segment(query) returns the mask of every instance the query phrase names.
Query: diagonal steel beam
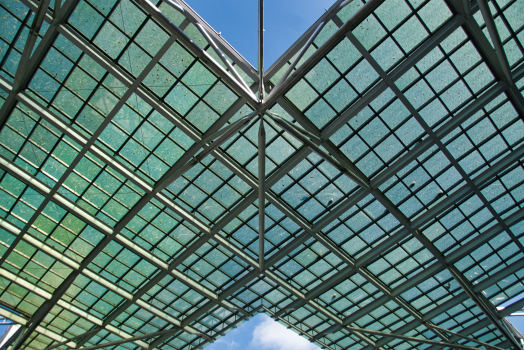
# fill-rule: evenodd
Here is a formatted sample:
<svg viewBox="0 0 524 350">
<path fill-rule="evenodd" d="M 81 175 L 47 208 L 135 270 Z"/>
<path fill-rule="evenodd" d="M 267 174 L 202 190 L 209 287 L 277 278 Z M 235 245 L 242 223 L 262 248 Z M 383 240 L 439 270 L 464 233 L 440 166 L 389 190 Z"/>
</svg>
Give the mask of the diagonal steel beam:
<svg viewBox="0 0 524 350">
<path fill-rule="evenodd" d="M 36 285 L 22 278 L 3 268 L 0 268 L 0 276 L 16 284 L 25 289 L 29 290 L 39 296 L 47 300 L 52 299 L 52 294 Z M 95 316 L 63 300 L 59 300 L 56 305 L 71 312 L 80 318 L 94 324 L 102 324 L 102 320 Z M 109 332 L 123 338 L 131 338 L 132 336 L 126 332 L 112 325 L 108 325 L 103 328 Z M 147 350 L 147 344 L 138 340 L 134 340 L 135 344 Z M 30 320 L 26 323 L 29 328 L 31 326 Z M 64 339 L 60 340 L 64 342 Z M 76 346 L 78 346 L 77 342 Z"/>
<path fill-rule="evenodd" d="M 409 222 L 398 208 L 391 203 L 384 195 L 380 194 L 376 191 L 371 192 L 402 224 L 410 229 L 412 234 L 445 266 L 456 280 L 483 312 L 493 323 L 506 338 L 516 346 L 519 346 L 511 333 L 502 325 L 500 319 L 489 302 L 482 294 L 476 295 L 472 290 L 472 285 L 455 267 L 446 265 L 444 255 L 423 235 L 418 231 L 412 229 Z M 443 144 L 413 106 L 371 55 L 350 31 L 346 35 L 351 42 L 370 64 L 408 110 L 438 147 L 475 192 L 483 202 L 485 206 L 498 216 L 492 207 L 462 168 Z M 508 233 L 524 253 L 524 248 L 508 228 Z"/>
<path fill-rule="evenodd" d="M 61 22 L 65 22 L 75 7 L 79 0 L 67 0 L 62 6 L 58 19 L 50 25 L 44 36 L 36 48 L 33 54 L 31 55 L 32 48 L 38 32 L 35 32 L 37 26 L 32 30 L 31 34 L 24 51 L 28 50 L 25 62 L 20 61 L 17 73 L 18 79 L 17 84 L 11 93 L 7 97 L 0 109 L 0 131 L 2 129 L 9 116 L 13 110 L 16 104 L 16 95 L 28 85 L 33 75 L 37 70 L 58 34 L 57 29 Z M 30 8 L 34 13 L 38 12 L 41 16 L 46 17 L 47 5 L 41 7 L 37 4 Z M 38 20 L 43 17 L 38 16 Z M 31 50 L 28 49 L 30 45 Z M 53 22 L 51 17 L 51 22 Z M 33 24 L 38 24 L 38 22 Z"/>
<path fill-rule="evenodd" d="M 212 39 L 218 46 L 221 51 L 226 53 L 229 58 L 251 79 L 256 82 L 258 79 L 258 73 L 252 65 L 239 53 L 218 33 L 183 0 L 177 0 L 177 2 L 170 0 L 166 3 L 182 13 L 192 24 L 200 23 Z"/>
<path fill-rule="evenodd" d="M 352 17 L 328 39 L 297 69 L 283 82 L 277 88 L 272 91 L 272 98 L 264 100 L 258 109 L 261 111 L 266 109 L 273 105 L 276 100 L 282 96 L 310 71 L 309 70 L 325 57 L 345 36 L 346 32 L 353 30 L 369 15 L 379 6 L 383 3 L 384 0 L 370 0 L 363 5 L 357 13 Z"/>
<path fill-rule="evenodd" d="M 21 82 L 25 80 L 24 77 L 29 73 L 25 70 L 29 67 L 27 67 L 27 63 L 32 54 L 34 45 L 37 39 L 47 10 L 50 2 L 50 0 L 41 0 L 37 10 L 27 39 L 15 74 L 13 86 L 15 91 L 20 91 Z"/>
<path fill-rule="evenodd" d="M 483 17 L 489 33 L 497 55 L 499 64 L 503 74 L 504 79 L 511 85 L 513 84 L 511 72 L 507 57 L 504 50 L 498 31 L 496 27 L 487 2 L 486 0 L 477 0 L 477 4 L 480 10 Z M 465 12 L 471 11 L 466 8 Z"/>
<path fill-rule="evenodd" d="M 196 56 L 207 66 L 230 86 L 235 92 L 241 96 L 254 108 L 258 107 L 258 102 L 252 97 L 252 92 L 240 83 L 219 65 L 206 51 L 201 48 L 167 17 L 153 4 L 148 0 L 134 0 L 145 12 L 149 14 L 169 32 L 175 37 Z"/>
<path fill-rule="evenodd" d="M 117 233 L 115 240 L 127 249 L 146 260 L 163 272 L 156 276 L 154 280 L 160 280 L 159 275 L 165 276 L 170 275 L 207 298 L 227 308 L 233 307 L 228 301 L 218 302 L 217 295 L 204 286 L 164 262 L 158 257 L 152 253 L 144 249 L 123 235 Z M 158 316 L 175 325 L 179 325 L 179 321 L 153 306 L 140 299 L 140 296 L 149 290 L 149 289 L 136 293 L 132 295 L 126 291 L 86 268 L 80 272 L 89 278 L 113 291 L 117 294 Z M 52 201 L 87 224 L 108 235 L 112 235 L 113 229 L 108 226 L 62 195 L 58 193 L 53 196 Z M 33 176 L 27 173 L 15 164 L 0 156 L 0 167 L 23 182 L 30 186 L 44 196 L 48 195 L 50 191 L 49 187 Z M 42 242 L 36 239 L 30 234 L 26 232 L 22 237 L 27 242 L 57 259 L 76 270 L 78 270 L 80 265 Z M 0 225 L 16 236 L 21 236 L 21 230 L 6 222 L 0 220 Z M 243 309 L 239 309 L 241 312 L 246 313 Z"/>
</svg>

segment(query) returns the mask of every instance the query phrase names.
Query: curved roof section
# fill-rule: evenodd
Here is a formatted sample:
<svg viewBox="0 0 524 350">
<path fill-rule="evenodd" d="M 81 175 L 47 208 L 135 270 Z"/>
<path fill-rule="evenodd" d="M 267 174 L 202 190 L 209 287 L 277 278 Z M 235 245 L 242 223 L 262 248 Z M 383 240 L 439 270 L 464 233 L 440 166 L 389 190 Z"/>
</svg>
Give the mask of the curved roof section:
<svg viewBox="0 0 524 350">
<path fill-rule="evenodd" d="M 499 311 L 496 307 L 523 292 L 523 156 L 524 17 L 521 0 L 464 2 L 457 0 L 404 0 L 338 1 L 264 76 L 267 98 L 257 101 L 258 72 L 229 46 L 182 1 L 70 0 L 61 1 L 2 0 L 0 39 L 0 166 L 1 212 L 0 227 L 0 314 L 25 326 L 9 349 L 96 348 L 191 349 L 205 346 L 255 314 L 264 312 L 326 349 L 518 348 L 521 340 L 502 319 L 523 305 L 522 299 Z M 259 259 L 258 185 L 265 184 L 263 267 Z M 259 114 L 265 117 L 265 177 L 258 176 Z"/>
</svg>

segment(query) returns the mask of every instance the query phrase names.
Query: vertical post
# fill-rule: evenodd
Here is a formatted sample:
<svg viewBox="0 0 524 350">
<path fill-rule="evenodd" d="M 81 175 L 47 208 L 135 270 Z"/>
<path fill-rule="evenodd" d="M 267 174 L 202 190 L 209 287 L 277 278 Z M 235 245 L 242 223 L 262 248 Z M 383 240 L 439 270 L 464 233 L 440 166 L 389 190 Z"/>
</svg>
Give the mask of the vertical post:
<svg viewBox="0 0 524 350">
<path fill-rule="evenodd" d="M 264 27 L 263 18 L 264 12 L 263 5 L 263 0 L 259 0 L 259 17 L 258 40 L 258 60 L 259 82 L 259 102 L 263 101 L 264 97 L 264 83 L 263 79 L 264 75 L 264 51 L 263 53 L 264 45 Z"/>
<path fill-rule="evenodd" d="M 258 199 L 259 211 L 259 265 L 261 274 L 264 270 L 264 242 L 265 220 L 265 160 L 266 140 L 266 136 L 263 119 L 263 116 L 261 116 L 260 121 L 260 126 L 258 136 L 258 166 L 259 188 L 258 187 L 259 195 Z"/>
</svg>

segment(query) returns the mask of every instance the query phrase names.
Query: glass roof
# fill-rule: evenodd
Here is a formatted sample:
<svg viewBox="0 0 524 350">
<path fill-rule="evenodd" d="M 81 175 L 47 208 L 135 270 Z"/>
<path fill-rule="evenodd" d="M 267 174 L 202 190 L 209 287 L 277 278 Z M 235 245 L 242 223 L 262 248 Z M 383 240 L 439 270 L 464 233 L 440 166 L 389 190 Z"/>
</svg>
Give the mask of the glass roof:
<svg viewBox="0 0 524 350">
<path fill-rule="evenodd" d="M 339 0 L 271 67 L 261 75 L 183 1 L 115 0 L 0 0 L 0 216 L 0 315 L 22 325 L 9 349 L 119 348 L 124 349 L 192 349 L 204 347 L 258 313 L 265 313 L 325 349 L 518 349 L 521 337 L 503 318 L 524 307 L 524 235 L 524 9 L 522 0 L 469 1 L 451 0 Z M 263 253 L 260 257 L 259 213 L 264 214 Z M 259 76 L 264 76 L 265 99 L 257 100 Z M 265 174 L 258 169 L 265 158 Z"/>
</svg>

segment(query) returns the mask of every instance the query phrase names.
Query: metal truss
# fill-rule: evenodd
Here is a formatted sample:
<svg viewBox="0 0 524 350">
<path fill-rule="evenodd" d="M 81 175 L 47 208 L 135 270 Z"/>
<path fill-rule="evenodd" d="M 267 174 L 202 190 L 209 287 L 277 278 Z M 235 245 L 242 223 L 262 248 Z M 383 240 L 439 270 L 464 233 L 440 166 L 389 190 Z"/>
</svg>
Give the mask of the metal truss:
<svg viewBox="0 0 524 350">
<path fill-rule="evenodd" d="M 474 179 L 469 178 L 442 143 L 441 139 L 500 94 L 506 92 L 514 106 L 524 115 L 523 97 L 514 84 L 516 72 L 510 71 L 494 26 L 487 13 L 485 0 L 478 1 L 497 51 L 493 50 L 471 15 L 471 10 L 451 1 L 456 14 L 391 73 L 386 74 L 351 32 L 365 18 L 381 4 L 383 0 L 371 0 L 351 19 L 344 24 L 335 15 L 350 2 L 338 0 L 297 43 L 263 75 L 263 62 L 257 72 L 185 4 L 172 3 L 189 19 L 179 28 L 171 22 L 148 0 L 135 1 L 171 33 L 170 38 L 137 79 L 132 78 L 91 44 L 83 39 L 65 22 L 78 1 L 68 0 L 62 5 L 58 14 L 45 13 L 49 0 L 39 4 L 22 0 L 51 25 L 31 58 L 23 54 L 24 75 L 17 73 L 14 86 L 1 78 L 0 85 L 9 94 L 0 112 L 2 126 L 19 101 L 80 145 L 82 150 L 53 189 L 5 158 L 0 158 L 0 167 L 44 195 L 45 199 L 22 230 L 1 219 L 1 227 L 17 237 L 0 262 L 0 266 L 22 240 L 71 267 L 74 271 L 52 294 L 1 268 L 2 277 L 33 291 L 48 301 L 29 320 L 1 308 L 0 314 L 27 327 L 11 350 L 16 350 L 36 331 L 58 342 L 46 350 L 60 346 L 81 347 L 103 328 L 123 339 L 84 348 L 91 349 L 131 342 L 144 349 L 151 350 L 170 340 L 180 330 L 199 335 L 208 343 L 229 329 L 223 329 L 211 338 L 190 325 L 214 308 L 221 307 L 241 313 L 236 323 L 254 314 L 228 301 L 229 297 L 262 274 L 294 295 L 296 300 L 279 311 L 264 310 L 285 323 L 285 314 L 304 305 L 309 306 L 325 316 L 331 326 L 321 333 L 308 336 L 328 348 L 322 337 L 341 329 L 353 334 L 371 349 L 378 349 L 395 339 L 428 344 L 433 348 L 450 347 L 462 349 L 475 349 L 454 342 L 464 339 L 495 349 L 508 346 L 519 348 L 518 342 L 502 323 L 501 318 L 522 307 L 522 300 L 498 313 L 481 293 L 486 287 L 519 270 L 522 265 L 522 259 L 474 287 L 452 264 L 501 232 L 506 232 L 523 253 L 524 248 L 508 228 L 523 216 L 522 209 L 502 219 L 478 189 L 504 169 L 524 156 L 524 145 L 507 155 Z M 23 92 L 59 32 L 65 36 L 129 88 L 92 137 L 88 139 Z M 393 82 L 399 78 L 458 27 L 463 25 L 499 81 L 455 117 L 433 132 Z M 96 139 L 134 92 L 194 140 L 196 144 L 153 186 L 95 144 Z M 373 179 L 368 179 L 328 140 L 339 128 L 388 87 L 392 90 L 424 128 L 429 137 Z M 181 42 L 241 97 L 213 126 L 206 134 L 202 135 L 142 87 L 142 81 L 175 41 Z M 309 121 L 282 96 L 330 51 L 344 37 L 348 38 L 379 74 L 382 80 L 360 100 L 320 133 Z M 252 187 L 248 195 L 218 222 L 211 227 L 164 195 L 162 190 L 182 174 L 180 170 L 203 159 L 196 154 L 204 147 L 216 159 Z M 314 150 L 362 186 L 361 188 L 314 224 L 310 224 L 278 197 L 270 188 Z M 440 149 L 466 181 L 465 185 L 413 221 L 409 221 L 377 188 L 402 168 L 434 145 Z M 91 153 L 147 193 L 124 217 L 115 228 L 111 228 L 60 194 L 58 190 L 81 159 Z M 370 193 L 402 223 L 402 228 L 363 257 L 355 260 L 320 232 L 344 212 Z M 153 197 L 165 205 L 203 233 L 196 242 L 169 264 L 119 233 Z M 424 225 L 473 192 L 477 195 L 498 223 L 446 257 L 420 232 Z M 31 235 L 29 229 L 49 202 L 54 202 L 106 235 L 103 241 L 79 264 Z M 303 293 L 272 271 L 271 267 L 311 237 L 320 242 L 348 266 L 307 293 Z M 186 259 L 211 239 L 250 265 L 250 271 L 219 294 L 176 269 Z M 255 178 L 212 142 L 213 137 L 246 102 L 260 115 L 259 148 L 259 179 Z M 417 238 L 439 262 L 392 290 L 365 268 L 372 260 L 410 235 Z M 132 295 L 89 269 L 88 264 L 113 240 L 154 265 L 161 272 Z M 275 119 L 283 129 L 297 137 L 304 145 L 269 177 L 265 176 L 265 137 L 263 115 L 276 103 L 283 107 L 303 128 Z M 346 318 L 340 318 L 317 302 L 316 298 L 356 272 L 360 274 L 383 293 L 381 297 Z M 208 301 L 181 321 L 140 298 L 168 274 L 205 296 Z M 96 318 L 61 299 L 80 273 L 97 282 L 127 300 L 105 319 Z M 448 269 L 464 291 L 424 316 L 399 295 L 442 269 Z M 222 236 L 221 230 L 258 199 L 260 247 L 258 262 Z M 303 230 L 288 244 L 267 260 L 264 256 L 263 234 L 266 200 L 280 210 Z M 352 323 L 392 299 L 415 319 L 394 334 L 355 327 Z M 110 324 L 133 303 L 165 320 L 171 326 L 162 331 L 134 337 Z M 483 321 L 458 333 L 437 326 L 429 320 L 469 298 L 474 301 L 487 317 Z M 83 334 L 69 340 L 42 327 L 40 323 L 56 304 L 97 325 Z M 326 23 L 331 20 L 341 28 L 296 69 L 296 65 Z M 194 23 L 224 63 L 225 69 L 182 32 L 189 23 Z M 496 327 L 508 341 L 495 346 L 468 337 L 477 330 L 489 326 Z M 251 78 L 258 83 L 258 100 L 234 68 L 222 51 Z M 421 325 L 432 330 L 442 341 L 402 335 Z M 268 80 L 295 55 L 295 59 L 275 87 L 269 85 Z M 263 11 L 260 11 L 259 42 L 259 63 L 263 61 Z M 141 340 L 158 336 L 151 344 Z M 376 342 L 366 334 L 382 337 Z M 264 86 L 270 93 L 264 100 Z M 28 39 L 27 52 L 33 46 Z"/>
</svg>

